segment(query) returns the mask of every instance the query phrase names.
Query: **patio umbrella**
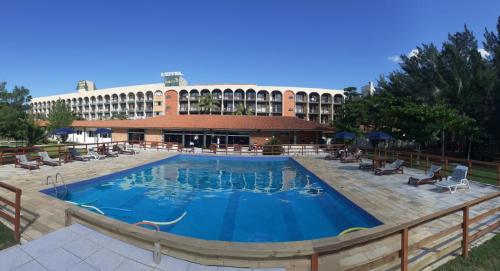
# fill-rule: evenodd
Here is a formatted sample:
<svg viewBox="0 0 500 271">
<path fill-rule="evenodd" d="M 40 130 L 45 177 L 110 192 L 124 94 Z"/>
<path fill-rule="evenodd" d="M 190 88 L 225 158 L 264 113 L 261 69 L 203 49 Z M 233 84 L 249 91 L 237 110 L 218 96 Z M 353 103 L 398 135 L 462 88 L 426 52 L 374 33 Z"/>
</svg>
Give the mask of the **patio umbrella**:
<svg viewBox="0 0 500 271">
<path fill-rule="evenodd" d="M 53 130 L 51 134 L 56 135 L 66 135 L 75 133 L 75 132 L 72 128 L 64 127 L 62 128 L 58 128 L 54 130 Z"/>
<path fill-rule="evenodd" d="M 351 140 L 356 138 L 354 137 L 356 137 L 354 133 L 346 131 L 343 131 L 335 133 L 334 138 L 334 139 Z"/>
<path fill-rule="evenodd" d="M 99 141 L 99 135 L 104 134 L 108 134 L 112 132 L 112 130 L 107 128 L 98 128 L 97 130 L 96 128 L 95 134 L 97 134 L 98 135 L 97 140 L 98 143 Z"/>
<path fill-rule="evenodd" d="M 112 130 L 107 128 L 100 128 L 96 129 L 95 133 L 98 134 L 108 134 L 112 132 Z"/>
<path fill-rule="evenodd" d="M 367 138 L 368 138 L 371 140 L 394 140 L 394 137 L 384 132 L 380 131 L 374 131 L 376 132 L 371 132 L 367 134 Z"/>
</svg>

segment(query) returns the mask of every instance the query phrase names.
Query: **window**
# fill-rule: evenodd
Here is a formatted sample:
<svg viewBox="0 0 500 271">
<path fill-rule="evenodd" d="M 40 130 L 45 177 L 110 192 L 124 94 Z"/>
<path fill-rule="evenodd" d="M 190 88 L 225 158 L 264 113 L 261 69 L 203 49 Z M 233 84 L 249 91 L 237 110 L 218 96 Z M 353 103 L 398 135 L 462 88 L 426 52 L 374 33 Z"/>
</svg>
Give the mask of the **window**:
<svg viewBox="0 0 500 271">
<path fill-rule="evenodd" d="M 95 131 L 88 131 L 88 137 L 95 137 Z"/>
<path fill-rule="evenodd" d="M 159 106 L 161 106 L 162 102 L 160 101 L 158 101 L 157 104 Z"/>
<path fill-rule="evenodd" d="M 76 134 L 79 135 L 83 134 L 82 133 L 82 130 L 76 130 Z"/>
</svg>

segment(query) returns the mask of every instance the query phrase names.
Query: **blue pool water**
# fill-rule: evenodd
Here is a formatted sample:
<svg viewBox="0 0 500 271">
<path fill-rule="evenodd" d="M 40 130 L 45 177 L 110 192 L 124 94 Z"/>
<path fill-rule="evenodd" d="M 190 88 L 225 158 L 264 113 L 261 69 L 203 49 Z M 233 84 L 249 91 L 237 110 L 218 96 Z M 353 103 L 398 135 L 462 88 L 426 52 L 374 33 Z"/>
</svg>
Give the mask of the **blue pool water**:
<svg viewBox="0 0 500 271">
<path fill-rule="evenodd" d="M 184 218 L 174 225 L 162 226 L 160 230 L 174 234 L 202 239 L 241 242 L 280 242 L 304 240 L 335 236 L 344 230 L 353 227 L 374 227 L 382 223 L 333 189 L 292 159 L 285 157 L 257 158 L 177 155 L 177 156 L 109 175 L 68 185 L 69 193 L 62 199 L 78 203 L 87 203 L 101 209 L 106 216 L 130 223 L 135 223 L 143 220 L 156 221 L 170 221 L 179 217 L 186 211 Z M 54 196 L 54 189 L 47 189 L 41 192 Z"/>
</svg>

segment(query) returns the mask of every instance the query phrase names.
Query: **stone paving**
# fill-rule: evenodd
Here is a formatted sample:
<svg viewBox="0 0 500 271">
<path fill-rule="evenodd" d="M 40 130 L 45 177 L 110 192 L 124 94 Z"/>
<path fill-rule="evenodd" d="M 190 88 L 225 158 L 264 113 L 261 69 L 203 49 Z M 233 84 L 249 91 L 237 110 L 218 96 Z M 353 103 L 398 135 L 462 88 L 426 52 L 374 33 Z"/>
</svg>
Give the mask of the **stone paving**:
<svg viewBox="0 0 500 271">
<path fill-rule="evenodd" d="M 295 157 L 296 160 L 357 204 L 386 224 L 393 225 L 410 221 L 436 211 L 450 207 L 499 190 L 495 187 L 473 182 L 471 192 L 463 189 L 453 194 L 430 185 L 424 185 L 417 188 L 406 184 L 408 177 L 421 171 L 405 168 L 405 174 L 399 174 L 384 176 L 375 176 L 372 172 L 357 170 L 357 164 L 344 164 L 337 161 L 327 161 L 318 157 Z M 178 152 L 147 150 L 133 156 L 122 155 L 116 158 L 85 162 L 74 162 L 53 168 L 44 165 L 40 170 L 29 171 L 24 169 L 15 169 L 13 165 L 0 166 L 0 180 L 23 189 L 22 204 L 23 208 L 22 215 L 22 243 L 32 240 L 64 227 L 64 211 L 69 204 L 43 194 L 37 191 L 50 187 L 45 184 L 46 177 L 60 171 L 66 183 L 71 183 L 107 174 L 178 154 Z M 320 257 L 320 270 L 341 270 L 353 265 L 359 264 L 378 257 L 386 253 L 399 249 L 400 241 L 397 237 L 388 239 L 377 243 L 326 256 Z M 461 214 L 458 213 L 419 227 L 410 231 L 410 240 L 415 241 L 457 223 L 461 222 Z M 500 204 L 500 199 L 476 206 L 470 210 L 472 217 L 482 212 L 486 209 Z M 430 253 L 437 248 L 430 246 L 426 251 Z M 37 262 L 28 261 L 24 263 L 35 266 Z M 21 250 L 23 246 L 13 248 L 12 251 Z M 9 195 L 0 191 L 0 195 Z"/>
<path fill-rule="evenodd" d="M 79 224 L 74 224 L 68 227 L 50 233 L 36 240 L 0 251 L 0 271 L 19 271 L 23 270 L 30 271 L 56 271 L 60 270 L 81 271 L 111 270 L 150 271 L 156 270 L 169 271 L 285 271 L 284 268 L 255 269 L 211 266 L 206 266 L 178 259 L 170 256 L 162 255 L 159 264 L 154 263 L 152 252 L 109 237 Z"/>
</svg>

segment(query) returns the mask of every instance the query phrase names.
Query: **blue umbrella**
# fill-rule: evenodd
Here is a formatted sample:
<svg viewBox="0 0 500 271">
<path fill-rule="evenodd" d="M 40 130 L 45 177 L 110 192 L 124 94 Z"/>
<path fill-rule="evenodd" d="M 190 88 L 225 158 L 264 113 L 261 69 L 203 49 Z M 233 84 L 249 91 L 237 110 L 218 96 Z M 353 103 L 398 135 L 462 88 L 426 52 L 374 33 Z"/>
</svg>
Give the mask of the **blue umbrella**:
<svg viewBox="0 0 500 271">
<path fill-rule="evenodd" d="M 72 128 L 64 127 L 62 128 L 58 128 L 52 131 L 52 134 L 55 135 L 66 135 L 75 133 L 75 132 Z"/>
<path fill-rule="evenodd" d="M 356 137 L 354 133 L 346 131 L 343 131 L 335 133 L 334 137 L 335 139 L 350 140 L 355 138 Z"/>
<path fill-rule="evenodd" d="M 371 140 L 394 140 L 394 138 L 390 135 L 384 132 L 380 131 L 374 131 L 376 132 L 371 132 L 367 134 L 367 137 Z"/>
<path fill-rule="evenodd" d="M 95 134 L 108 134 L 112 132 L 112 130 L 107 128 L 98 128 L 97 130 L 96 128 Z"/>
</svg>

